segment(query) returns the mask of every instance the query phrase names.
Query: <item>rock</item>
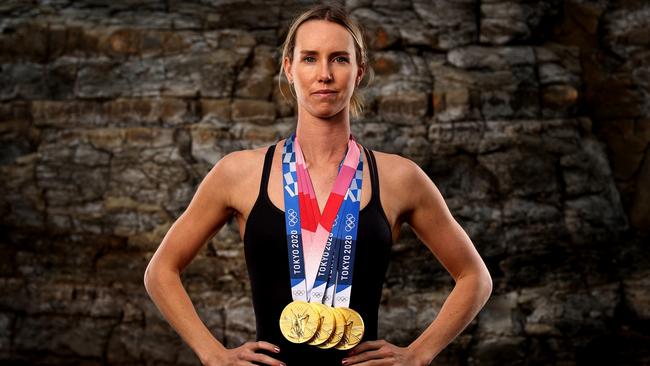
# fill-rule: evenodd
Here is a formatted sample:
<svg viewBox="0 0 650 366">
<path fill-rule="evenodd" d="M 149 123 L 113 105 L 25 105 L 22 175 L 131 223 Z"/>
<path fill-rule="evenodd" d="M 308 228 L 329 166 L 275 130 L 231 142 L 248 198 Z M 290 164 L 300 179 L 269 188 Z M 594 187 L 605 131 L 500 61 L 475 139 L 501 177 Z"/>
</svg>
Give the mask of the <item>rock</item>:
<svg viewBox="0 0 650 366">
<path fill-rule="evenodd" d="M 387 121 L 397 124 L 419 124 L 422 119 L 427 113 L 429 98 L 425 93 L 402 93 L 382 96 L 379 102 L 379 113 L 383 115 Z"/>
<path fill-rule="evenodd" d="M 627 279 L 623 281 L 623 290 L 626 304 L 634 313 L 639 319 L 648 319 L 650 316 L 649 308 L 650 297 L 647 290 L 649 283 L 649 277 L 643 275 L 643 273 L 639 273 L 632 278 Z"/>
<path fill-rule="evenodd" d="M 192 157 L 198 160 L 206 162 L 213 165 L 226 154 L 217 144 L 220 139 L 229 138 L 229 134 L 221 128 L 212 126 L 208 124 L 200 123 L 202 124 L 195 124 L 190 130 L 192 142 L 191 151 Z"/>
<path fill-rule="evenodd" d="M 399 27 L 392 22 L 389 16 L 386 16 L 370 8 L 359 8 L 350 13 L 351 17 L 356 21 L 364 25 L 364 32 L 368 38 L 368 45 L 370 49 L 379 50 L 389 48 L 399 42 L 400 38 L 400 34 Z"/>
<path fill-rule="evenodd" d="M 468 358 L 468 365 L 500 365 L 507 362 L 517 363 L 524 359 L 524 337 L 502 337 L 500 338 L 490 338 L 478 341 L 471 351 L 473 355 Z"/>
<path fill-rule="evenodd" d="M 273 103 L 265 101 L 258 100 L 236 99 L 232 104 L 232 119 L 236 122 L 252 123 L 262 125 L 269 125 L 275 121 L 275 107 Z"/>
<path fill-rule="evenodd" d="M 46 99 L 49 97 L 49 88 L 46 86 L 44 77 L 46 72 L 43 65 L 32 63 L 21 63 L 19 64 L 8 64 L 2 65 L 2 73 L 0 73 L 0 100 L 4 101 L 19 98 L 27 100 Z"/>
<path fill-rule="evenodd" d="M 522 3 L 514 1 L 503 1 L 497 0 L 481 3 L 480 10 L 482 15 L 480 30 L 480 41 L 498 45 L 509 43 L 515 41 L 530 41 L 538 37 L 543 36 L 543 27 L 546 19 L 552 19 L 560 13 L 559 9 L 562 2 L 558 0 L 540 1 L 533 3 Z"/>
<path fill-rule="evenodd" d="M 237 88 L 234 95 L 238 98 L 268 99 L 274 87 L 273 80 L 274 76 L 277 71 L 276 62 L 274 58 L 273 51 L 270 47 L 258 46 L 253 52 L 254 56 L 250 67 L 245 67 L 238 75 Z"/>
<path fill-rule="evenodd" d="M 644 189 L 637 189 L 630 212 L 630 221 L 633 226 L 641 230 L 646 231 L 650 226 L 646 224 L 650 223 L 650 194 Z M 646 148 L 643 165 L 641 168 L 637 180 L 638 187 L 647 187 L 648 182 L 650 182 L 650 159 L 648 159 L 650 154 Z"/>
<path fill-rule="evenodd" d="M 644 152 L 647 146 L 650 142 L 650 120 L 635 121 L 622 119 L 624 120 L 615 120 L 605 124 L 601 128 L 599 135 L 605 140 L 609 148 L 612 149 L 612 169 L 616 178 L 620 180 L 627 180 L 633 178 L 640 168 L 644 156 Z"/>
<path fill-rule="evenodd" d="M 578 97 L 578 91 L 574 87 L 566 85 L 552 85 L 544 88 L 542 95 L 544 107 L 556 110 L 566 109 L 576 104 Z"/>
<path fill-rule="evenodd" d="M 202 99 L 201 101 L 202 123 L 213 122 L 218 125 L 221 123 L 227 122 L 231 120 L 231 110 L 230 101 L 227 99 Z"/>
<path fill-rule="evenodd" d="M 224 336 L 228 339 L 226 347 L 237 347 L 246 342 L 255 340 L 255 315 L 254 313 L 251 299 L 247 297 L 244 297 L 239 299 L 233 299 L 227 303 L 224 312 L 226 321 L 226 325 L 228 330 Z"/>
<path fill-rule="evenodd" d="M 13 316 L 4 313 L 0 315 L 0 351 L 6 352 L 10 349 L 11 339 L 10 337 L 11 333 L 11 325 L 13 322 Z"/>
<path fill-rule="evenodd" d="M 479 317 L 479 333 L 486 337 L 489 336 L 512 336 L 516 334 L 516 326 L 514 320 L 514 312 L 517 302 L 517 295 L 514 291 L 506 294 L 493 296 L 486 304 L 482 310 Z"/>
<path fill-rule="evenodd" d="M 417 16 L 423 20 L 427 26 L 433 27 L 434 31 L 431 47 L 447 50 L 470 43 L 479 34 L 474 20 L 477 16 L 473 1 L 439 1 L 431 2 L 418 0 L 413 2 L 413 8 L 417 14 Z"/>
<path fill-rule="evenodd" d="M 362 144 L 381 153 L 397 154 L 416 162 L 439 191 L 448 209 L 485 262 L 495 287 L 484 308 L 433 362 L 443 365 L 514 364 L 649 364 L 644 325 L 648 315 L 648 263 L 645 245 L 649 225 L 648 172 L 650 61 L 647 5 L 639 1 L 575 1 L 445 0 L 408 2 L 355 0 L 342 2 L 364 31 L 374 75 L 368 72 L 356 94 L 364 109 L 351 120 L 351 131 Z M 166 320 L 143 286 L 144 271 L 176 220 L 183 215 L 203 178 L 224 155 L 237 150 L 266 147 L 295 130 L 298 109 L 279 66 L 280 47 L 291 21 L 307 6 L 305 2 L 287 3 L 237 0 L 228 2 L 34 2 L 4 1 L 0 7 L 0 212 L 0 364 L 87 365 L 120 364 L 199 364 L 200 360 Z M 232 348 L 257 337 L 239 221 L 232 218 L 202 245 L 181 274 L 181 281 L 201 319 L 214 337 Z M 379 337 L 406 347 L 436 318 L 455 284 L 444 258 L 434 255 L 407 222 L 401 222 L 399 239 L 392 245 L 379 314 Z M 389 177 L 391 167 L 380 166 L 380 176 Z M 392 210 L 382 198 L 388 219 Z"/>
<path fill-rule="evenodd" d="M 467 46 L 450 50 L 447 55 L 448 62 L 454 66 L 465 69 L 480 68 L 487 68 L 493 70 L 504 70 L 519 65 L 529 65 L 535 62 L 533 50 L 528 47 L 505 47 L 495 49 L 491 47 L 471 46 Z"/>
<path fill-rule="evenodd" d="M 51 316 L 28 317 L 18 323 L 15 333 L 14 344 L 15 349 L 20 352 L 29 350 L 33 351 L 50 352 L 57 354 L 81 357 L 101 357 L 104 341 L 110 332 L 112 327 L 117 323 L 117 319 L 94 319 L 86 317 L 82 317 L 75 322 L 75 327 L 69 327 L 69 317 Z"/>
</svg>

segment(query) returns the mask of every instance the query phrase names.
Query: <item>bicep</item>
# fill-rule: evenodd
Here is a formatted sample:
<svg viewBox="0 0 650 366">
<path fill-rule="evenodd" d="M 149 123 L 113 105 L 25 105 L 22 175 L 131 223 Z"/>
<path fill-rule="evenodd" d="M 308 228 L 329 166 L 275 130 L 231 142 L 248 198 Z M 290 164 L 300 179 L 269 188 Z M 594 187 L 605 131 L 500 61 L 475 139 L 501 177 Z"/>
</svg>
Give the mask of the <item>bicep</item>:
<svg viewBox="0 0 650 366">
<path fill-rule="evenodd" d="M 408 176 L 413 188 L 409 196 L 410 210 L 406 220 L 418 237 L 430 250 L 456 281 L 463 275 L 485 270 L 485 266 L 470 238 L 453 216 L 448 208 L 442 195 L 433 182 L 418 165 L 412 162 Z"/>
<path fill-rule="evenodd" d="M 231 207 L 230 198 L 232 186 L 231 182 L 235 179 L 232 175 L 230 157 L 226 156 L 216 163 L 199 185 L 187 208 L 171 226 L 153 257 L 151 262 L 168 269 L 182 271 L 196 255 L 200 249 L 215 233 L 219 231 L 233 214 L 235 210 Z"/>
</svg>

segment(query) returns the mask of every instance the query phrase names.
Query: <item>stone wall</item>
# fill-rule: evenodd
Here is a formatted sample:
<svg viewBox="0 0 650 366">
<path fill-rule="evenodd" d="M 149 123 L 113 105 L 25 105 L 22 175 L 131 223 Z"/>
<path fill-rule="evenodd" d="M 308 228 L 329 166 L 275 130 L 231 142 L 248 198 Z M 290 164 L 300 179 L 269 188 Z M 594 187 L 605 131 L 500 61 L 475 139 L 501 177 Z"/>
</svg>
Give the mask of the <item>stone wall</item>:
<svg viewBox="0 0 650 366">
<path fill-rule="evenodd" d="M 405 155 L 418 163 L 438 186 L 450 208 L 487 262 L 494 278 L 494 294 L 478 317 L 436 360 L 441 365 L 649 364 L 647 325 L 650 318 L 650 269 L 646 247 L 650 220 L 650 49 L 650 6 L 644 1 L 572 0 L 516 1 L 485 0 L 387 1 L 347 1 L 346 6 L 367 31 L 376 78 L 363 92 L 367 105 L 363 118 L 352 122 L 353 133 L 369 148 Z M 295 126 L 294 108 L 277 90 L 279 48 L 291 18 L 312 2 L 248 1 L 4 1 L 0 6 L 0 288 L 0 364 L 94 365 L 199 364 L 198 359 L 164 320 L 147 295 L 142 283 L 145 266 L 174 220 L 184 211 L 201 179 L 215 162 L 230 151 L 266 145 L 286 136 Z M 255 330 L 242 244 L 234 220 L 210 240 L 182 276 L 199 314 L 217 338 L 230 347 L 254 338 Z M 380 310 L 380 336 L 403 346 L 412 341 L 433 319 L 454 282 L 407 226 L 395 246 Z"/>
</svg>

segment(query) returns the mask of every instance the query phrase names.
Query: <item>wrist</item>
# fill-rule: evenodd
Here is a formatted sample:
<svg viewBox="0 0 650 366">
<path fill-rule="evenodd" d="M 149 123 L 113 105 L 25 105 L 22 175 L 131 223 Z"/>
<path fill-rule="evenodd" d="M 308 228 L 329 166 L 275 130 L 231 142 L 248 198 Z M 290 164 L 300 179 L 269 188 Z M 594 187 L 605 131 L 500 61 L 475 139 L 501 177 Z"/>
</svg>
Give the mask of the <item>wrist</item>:
<svg viewBox="0 0 650 366">
<path fill-rule="evenodd" d="M 431 350 L 421 344 L 416 344 L 415 342 L 406 347 L 411 354 L 417 365 L 422 366 L 429 366 L 434 357 L 434 355 L 430 352 Z"/>
<path fill-rule="evenodd" d="M 215 364 L 215 361 L 222 359 L 224 354 L 227 350 L 221 343 L 213 342 L 215 343 L 204 349 L 198 350 L 197 349 L 196 353 L 202 365 L 210 365 Z"/>
</svg>

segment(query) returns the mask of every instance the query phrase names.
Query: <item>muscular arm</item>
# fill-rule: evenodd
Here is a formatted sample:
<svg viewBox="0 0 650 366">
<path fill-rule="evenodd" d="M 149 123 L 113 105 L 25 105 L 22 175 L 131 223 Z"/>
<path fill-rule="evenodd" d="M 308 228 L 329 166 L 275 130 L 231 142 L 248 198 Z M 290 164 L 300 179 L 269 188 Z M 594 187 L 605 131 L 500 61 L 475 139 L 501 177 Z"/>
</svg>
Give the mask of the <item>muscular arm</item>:
<svg viewBox="0 0 650 366">
<path fill-rule="evenodd" d="M 425 364 L 429 364 L 471 321 L 485 304 L 492 290 L 492 282 L 491 277 L 484 263 L 467 234 L 452 216 L 440 192 L 428 176 L 413 162 L 406 159 L 403 170 L 404 183 L 411 187 L 406 201 L 411 203 L 407 208 L 405 221 L 410 225 L 418 237 L 428 248 L 453 277 L 455 286 L 443 304 L 437 316 L 429 326 L 409 347 Z"/>
<path fill-rule="evenodd" d="M 224 225 L 234 212 L 230 200 L 230 194 L 238 169 L 235 169 L 240 151 L 226 155 L 213 167 L 200 184 L 188 207 L 172 226 L 148 264 L 144 277 L 144 283 L 148 293 L 165 318 L 204 363 L 207 358 L 225 349 L 200 319 L 187 293 L 181 283 L 180 274 L 195 256 L 202 246 Z"/>
<path fill-rule="evenodd" d="M 389 213 L 396 218 L 398 223 L 407 222 L 419 238 L 447 270 L 455 281 L 455 286 L 443 304 L 437 316 L 422 334 L 407 347 L 399 347 L 384 340 L 362 342 L 350 351 L 349 355 L 343 361 L 343 365 L 348 366 L 394 365 L 399 366 L 427 365 L 469 324 L 486 302 L 492 290 L 492 282 L 490 274 L 470 239 L 453 217 L 437 187 L 418 165 L 408 159 L 392 154 L 382 154 L 383 158 L 377 160 L 379 165 L 390 167 L 390 173 L 380 177 L 387 193 Z"/>
</svg>

